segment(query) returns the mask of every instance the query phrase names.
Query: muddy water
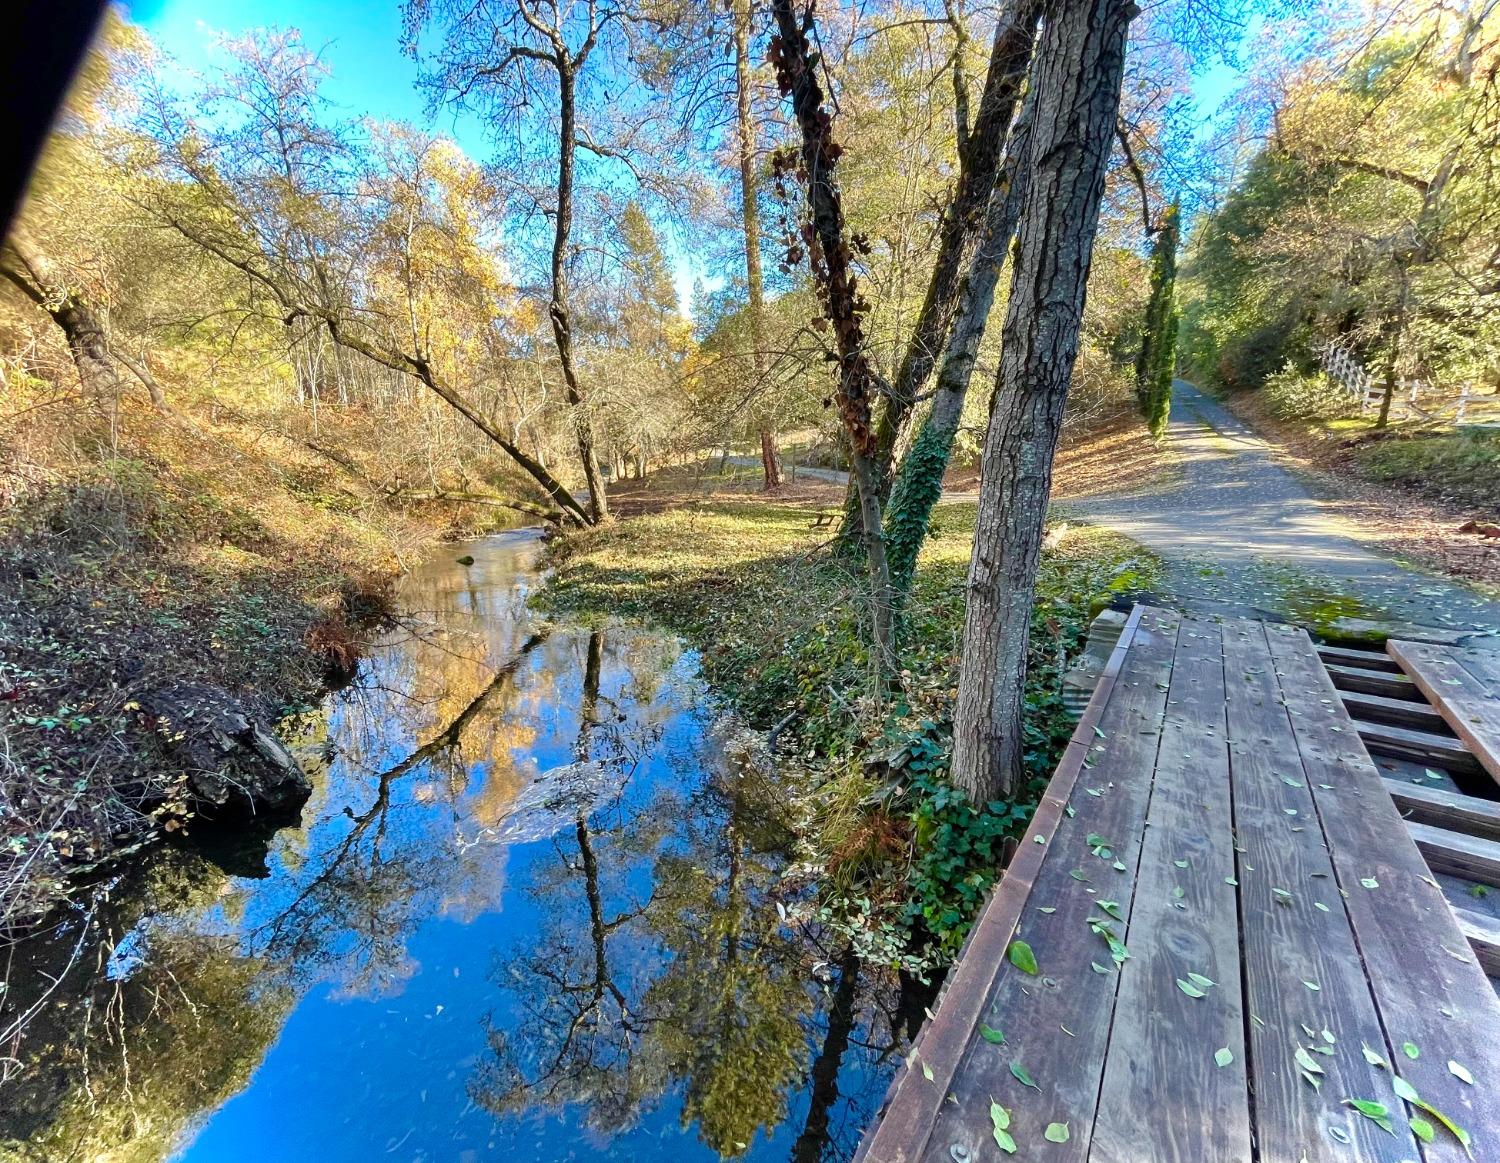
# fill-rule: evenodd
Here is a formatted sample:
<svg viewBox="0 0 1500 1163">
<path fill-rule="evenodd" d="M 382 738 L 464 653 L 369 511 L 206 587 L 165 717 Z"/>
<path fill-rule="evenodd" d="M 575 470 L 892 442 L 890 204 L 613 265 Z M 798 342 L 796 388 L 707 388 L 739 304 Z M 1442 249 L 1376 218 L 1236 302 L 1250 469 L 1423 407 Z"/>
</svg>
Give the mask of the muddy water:
<svg viewBox="0 0 1500 1163">
<path fill-rule="evenodd" d="M 710 1160 L 727 1156 L 812 1162 L 850 1157 L 901 1053 L 892 984 L 781 920 L 790 840 L 786 789 L 712 709 L 692 657 L 670 636 L 645 630 L 546 624 L 526 609 L 540 546 L 523 531 L 445 548 L 404 583 L 404 623 L 365 665 L 359 681 L 309 720 L 304 745 L 325 757 L 300 825 L 230 847 L 184 846 L 158 852 L 88 893 L 47 932 L 12 948 L 0 1024 L 0 1159 L 242 1161 Z"/>
</svg>

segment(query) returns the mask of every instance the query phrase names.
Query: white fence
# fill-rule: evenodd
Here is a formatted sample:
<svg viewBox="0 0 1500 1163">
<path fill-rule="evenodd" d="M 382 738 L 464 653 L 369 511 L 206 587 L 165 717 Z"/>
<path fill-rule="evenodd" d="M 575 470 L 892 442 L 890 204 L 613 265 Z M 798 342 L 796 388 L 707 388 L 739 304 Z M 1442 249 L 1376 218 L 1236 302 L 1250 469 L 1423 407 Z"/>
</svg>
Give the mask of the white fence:
<svg viewBox="0 0 1500 1163">
<path fill-rule="evenodd" d="M 1417 420 L 1422 422 L 1462 424 L 1466 420 L 1473 386 L 1465 381 L 1456 394 L 1440 392 L 1428 381 L 1404 377 L 1399 379 L 1391 410 L 1391 420 Z M 1375 382 L 1359 361 L 1336 341 L 1330 341 L 1320 351 L 1320 364 L 1333 383 L 1359 402 L 1361 414 L 1380 407 L 1384 388 Z"/>
</svg>

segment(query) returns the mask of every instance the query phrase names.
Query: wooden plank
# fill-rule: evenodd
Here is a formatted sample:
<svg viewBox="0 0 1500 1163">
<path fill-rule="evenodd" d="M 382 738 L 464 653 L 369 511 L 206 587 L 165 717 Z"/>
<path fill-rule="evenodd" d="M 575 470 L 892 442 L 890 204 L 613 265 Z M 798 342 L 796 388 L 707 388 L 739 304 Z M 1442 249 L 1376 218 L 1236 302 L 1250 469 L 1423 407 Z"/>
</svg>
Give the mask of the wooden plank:
<svg viewBox="0 0 1500 1163">
<path fill-rule="evenodd" d="M 1440 787 L 1412 783 L 1383 777 L 1383 782 L 1401 814 L 1409 820 L 1439 828 L 1500 840 L 1500 802 L 1469 796 Z"/>
<path fill-rule="evenodd" d="M 1317 649 L 1318 655 L 1325 663 L 1376 671 L 1395 673 L 1401 673 L 1401 666 L 1386 654 L 1374 651 L 1319 645 Z"/>
<path fill-rule="evenodd" d="M 1134 879 L 1177 634 L 1177 614 L 1150 608 L 1144 612 L 1124 669 L 1097 724 L 1104 738 L 1094 737 L 1088 752 L 1091 766 L 1080 771 L 1068 800 L 1075 814 L 1064 814 L 1042 844 L 1023 843 L 1046 854 L 1013 935 L 1032 947 L 1041 973 L 1031 977 L 1002 959 L 981 1018 L 1005 1033 L 1005 1045 L 991 1044 L 972 1027 L 968 1046 L 947 1090 L 954 1101 L 942 1103 L 922 1157 L 952 1163 L 955 1145 L 979 1159 L 994 1153 L 990 1105 L 992 1099 L 1013 1112 L 1011 1131 L 1018 1144 L 1040 1145 L 1049 1122 L 1069 1122 L 1071 1141 L 1048 1151 L 1049 1161 L 1081 1161 L 1087 1157 L 1116 997 L 1117 973 L 1096 974 L 1090 964 L 1109 957 L 1106 943 L 1088 927 L 1098 898 L 1116 901 L 1123 916 L 1129 917 Z M 1093 854 L 1086 838 L 1095 833 L 1110 840 L 1111 860 Z M 1011 1073 L 1012 1062 L 1029 1071 L 1038 1089 L 1027 1088 Z M 1074 868 L 1089 879 L 1080 881 L 1069 874 Z M 1128 943 L 1128 925 L 1121 921 L 1122 938 Z"/>
<path fill-rule="evenodd" d="M 1454 646 L 1453 650 L 1464 667 L 1486 685 L 1492 694 L 1500 694 L 1500 650 Z"/>
<path fill-rule="evenodd" d="M 1454 905 L 1452 909 L 1460 928 L 1486 973 L 1493 977 L 1500 977 L 1500 921 L 1462 906 Z"/>
<path fill-rule="evenodd" d="M 1473 753 L 1469 751 L 1462 740 L 1395 726 L 1380 724 L 1356 723 L 1358 734 L 1371 753 L 1391 756 L 1454 771 L 1483 774 L 1483 769 Z"/>
<path fill-rule="evenodd" d="M 1351 716 L 1357 721 L 1390 724 L 1424 730 L 1443 729 L 1446 724 L 1440 713 L 1428 703 L 1351 691 L 1341 691 L 1340 696 Z"/>
<path fill-rule="evenodd" d="M 1297 738 L 1283 701 L 1266 632 L 1259 623 L 1237 622 L 1224 627 L 1231 782 L 1239 858 L 1238 874 L 1257 1144 L 1262 1160 L 1346 1163 L 1352 1153 L 1337 1137 L 1347 1137 L 1354 1158 L 1392 1163 L 1417 1158 L 1418 1146 L 1405 1125 L 1389 1136 L 1344 1104 L 1343 1097 L 1374 1098 L 1389 1090 L 1389 1080 L 1362 1055 L 1361 1044 L 1369 1044 L 1389 1059 L 1390 1053 L 1319 822 L 1309 776 L 1299 759 Z M 1299 1050 L 1322 1068 L 1319 1088 L 1307 1081 L 1297 1056 Z M 1325 1029 L 1335 1036 L 1332 1044 L 1321 1035 Z"/>
<path fill-rule="evenodd" d="M 1408 821 L 1408 830 L 1433 872 L 1457 876 L 1494 886 L 1500 886 L 1500 844 L 1493 840 Z"/>
<path fill-rule="evenodd" d="M 1477 1080 L 1500 1078 L 1500 1000 L 1470 953 L 1447 902 L 1413 843 L 1341 704 L 1322 702 L 1333 691 L 1328 677 L 1303 633 L 1274 625 L 1266 628 L 1289 712 L 1345 904 L 1390 1043 L 1417 1045 L 1419 1058 L 1391 1057 L 1399 1072 L 1428 1101 L 1472 1132 L 1475 1159 L 1500 1155 L 1500 1106 L 1489 1100 L 1487 1086 L 1466 1086 L 1446 1069 L 1450 1058 L 1468 1068 Z M 1454 1140 L 1440 1130 L 1438 1140 L 1422 1149 L 1429 1162 L 1466 1159 Z M 1368 1096 L 1398 1108 L 1387 1086 Z"/>
<path fill-rule="evenodd" d="M 930 1020 L 918 1035 L 910 1058 L 893 1079 L 880 1120 L 866 1133 L 855 1159 L 881 1163 L 908 1163 L 921 1157 L 939 1110 L 987 1010 L 995 978 L 1005 964 L 1005 951 L 1050 847 L 1034 841 L 1054 834 L 1096 739 L 1095 731 L 1111 707 L 1115 688 L 1123 684 L 1133 692 L 1151 690 L 1168 676 L 1177 623 L 1152 618 L 1142 627 L 1144 607 L 1135 607 L 1017 851 L 977 919 L 958 959 L 950 970 Z"/>
<path fill-rule="evenodd" d="M 1500 661 L 1491 660 L 1479 651 L 1391 640 L 1387 649 L 1441 714 L 1456 735 L 1462 739 L 1478 764 L 1500 781 L 1500 677 L 1491 682 L 1486 676 L 1491 673 L 1500 676 Z"/>
<path fill-rule="evenodd" d="M 1338 689 L 1374 694 L 1392 698 L 1402 698 L 1413 701 L 1422 701 L 1423 695 L 1410 680 L 1404 677 L 1385 673 L 1335 665 L 1327 665 L 1327 672 Z"/>
<path fill-rule="evenodd" d="M 1225 1163 L 1252 1159 L 1236 891 L 1225 880 L 1234 876 L 1235 866 L 1225 715 L 1225 674 L 1220 626 L 1213 622 L 1188 620 L 1181 624 L 1129 923 L 1137 938 L 1121 977 L 1091 1152 L 1090 1163 L 1198 1163 L 1206 1158 Z M 1201 1000 L 1188 997 L 1177 985 L 1194 972 L 1216 981 Z M 1219 1048 L 1228 1049 L 1233 1059 L 1221 1068 L 1214 1058 Z"/>
</svg>

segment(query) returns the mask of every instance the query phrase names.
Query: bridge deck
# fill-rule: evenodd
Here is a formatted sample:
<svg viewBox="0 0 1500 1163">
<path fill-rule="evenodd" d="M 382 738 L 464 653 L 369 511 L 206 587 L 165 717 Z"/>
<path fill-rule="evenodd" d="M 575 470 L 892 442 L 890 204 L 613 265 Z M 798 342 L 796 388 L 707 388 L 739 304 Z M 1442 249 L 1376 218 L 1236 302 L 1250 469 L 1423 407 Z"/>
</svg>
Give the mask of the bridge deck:
<svg viewBox="0 0 1500 1163">
<path fill-rule="evenodd" d="M 1440 1119 L 1402 1099 L 1413 1092 L 1470 1136 L 1475 1159 L 1500 1159 L 1500 1004 L 1408 833 L 1308 637 L 1300 630 L 1248 621 L 1212 622 L 1138 606 L 1008 871 L 990 900 L 860 1155 L 872 1163 L 998 1159 L 1012 1142 L 1021 1158 L 1182 1163 L 1458 1160 L 1466 1151 Z"/>
</svg>

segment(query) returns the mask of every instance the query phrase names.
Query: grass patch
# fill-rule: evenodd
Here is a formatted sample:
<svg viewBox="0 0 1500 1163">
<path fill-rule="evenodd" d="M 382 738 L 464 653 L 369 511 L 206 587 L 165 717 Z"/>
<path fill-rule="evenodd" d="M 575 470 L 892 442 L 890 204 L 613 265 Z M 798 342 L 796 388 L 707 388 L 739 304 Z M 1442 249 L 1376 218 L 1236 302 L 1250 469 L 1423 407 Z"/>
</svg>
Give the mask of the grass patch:
<svg viewBox="0 0 1500 1163">
<path fill-rule="evenodd" d="M 1399 437 L 1371 443 L 1357 449 L 1354 454 L 1355 463 L 1361 474 L 1372 480 L 1398 484 L 1425 495 L 1471 507 L 1493 511 L 1500 496 L 1500 434 L 1457 434 L 1409 438 Z"/>
<path fill-rule="evenodd" d="M 679 632 L 700 654 L 705 677 L 751 722 L 762 727 L 785 723 L 797 759 L 811 770 L 816 790 L 805 838 L 821 920 L 854 936 L 862 955 L 920 972 L 951 959 L 1000 869 L 1007 841 L 1020 835 L 1072 728 L 1062 705 L 1061 677 L 1081 648 L 1089 620 L 1117 592 L 1149 588 L 1159 579 L 1159 562 L 1134 542 L 1094 526 L 1072 526 L 1044 552 L 1032 631 L 1026 725 L 1029 786 L 1020 801 L 973 808 L 946 783 L 964 610 L 964 590 L 976 511 L 974 503 L 940 505 L 919 564 L 905 625 L 900 696 L 888 703 L 874 697 L 866 620 L 867 590 L 861 570 L 831 553 L 827 528 L 810 528 L 816 509 L 767 501 L 716 500 L 674 509 L 563 538 L 551 548 L 555 574 L 536 600 L 542 608 L 590 619 L 645 619 Z"/>
</svg>

